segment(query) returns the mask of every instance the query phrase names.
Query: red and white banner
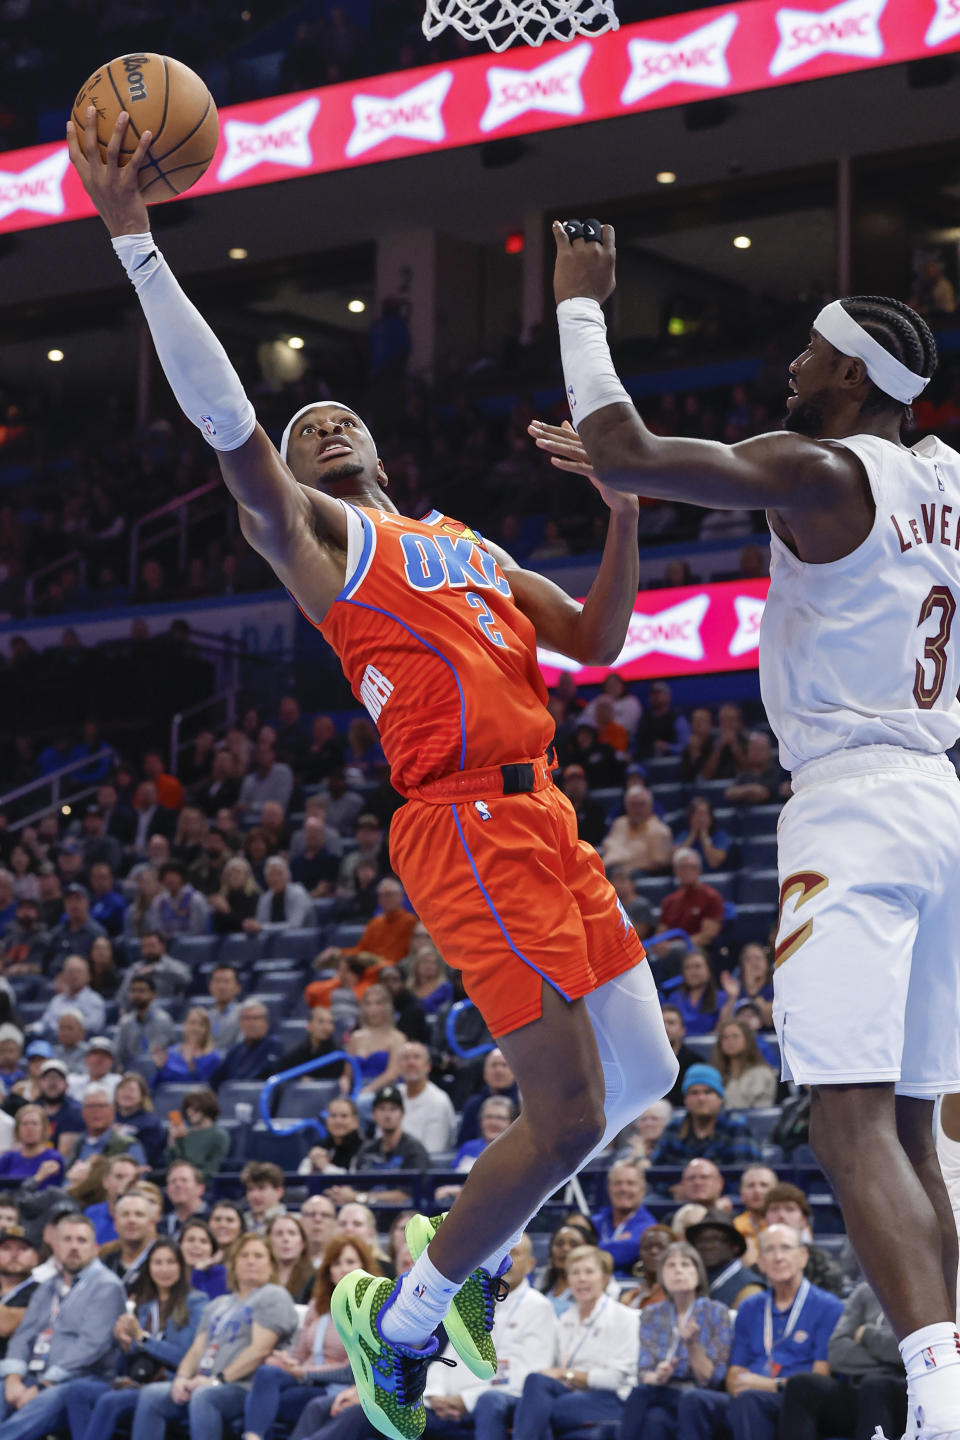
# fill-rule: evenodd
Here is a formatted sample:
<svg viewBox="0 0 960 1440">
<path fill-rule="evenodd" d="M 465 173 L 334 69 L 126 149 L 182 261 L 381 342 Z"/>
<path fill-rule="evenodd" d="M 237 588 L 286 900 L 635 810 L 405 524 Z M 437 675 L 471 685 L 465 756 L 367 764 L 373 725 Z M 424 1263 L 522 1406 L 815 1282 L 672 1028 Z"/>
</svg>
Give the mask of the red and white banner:
<svg viewBox="0 0 960 1440">
<path fill-rule="evenodd" d="M 801 9 L 772 0 L 741 0 L 735 4 L 642 22 L 589 40 L 510 51 L 495 57 L 486 52 L 467 59 L 223 108 L 218 153 L 191 195 L 212 193 L 537 131 L 902 62 L 960 49 L 960 0 L 842 0 L 836 5 Z M 0 154 L 0 233 L 90 216 L 94 211 L 59 143 Z"/>
<path fill-rule="evenodd" d="M 553 686 L 563 670 L 571 673 L 580 684 L 599 684 L 613 671 L 630 680 L 757 668 L 760 625 L 769 584 L 768 579 L 736 581 L 645 591 L 638 594 L 623 650 L 613 666 L 585 666 L 546 649 L 538 649 L 539 663 L 547 685 Z"/>
</svg>

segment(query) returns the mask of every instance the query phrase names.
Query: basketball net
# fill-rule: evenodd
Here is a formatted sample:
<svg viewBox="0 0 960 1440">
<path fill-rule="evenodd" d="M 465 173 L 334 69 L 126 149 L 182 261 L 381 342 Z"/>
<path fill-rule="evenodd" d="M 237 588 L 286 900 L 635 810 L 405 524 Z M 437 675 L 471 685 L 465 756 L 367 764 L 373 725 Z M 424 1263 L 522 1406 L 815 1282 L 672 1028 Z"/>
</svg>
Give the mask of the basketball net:
<svg viewBox="0 0 960 1440">
<path fill-rule="evenodd" d="M 431 41 L 452 25 L 467 41 L 486 40 L 492 50 L 500 52 L 517 40 L 536 47 L 551 39 L 568 41 L 581 34 L 596 35 L 619 27 L 613 0 L 427 0 L 422 27 L 424 35 Z"/>
</svg>

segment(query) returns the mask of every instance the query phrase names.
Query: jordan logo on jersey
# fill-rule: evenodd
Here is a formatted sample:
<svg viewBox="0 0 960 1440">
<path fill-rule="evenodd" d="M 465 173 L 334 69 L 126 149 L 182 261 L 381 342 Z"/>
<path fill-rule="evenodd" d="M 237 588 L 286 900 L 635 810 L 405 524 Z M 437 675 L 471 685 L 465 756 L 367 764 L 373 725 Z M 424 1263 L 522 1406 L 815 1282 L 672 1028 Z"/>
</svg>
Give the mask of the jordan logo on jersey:
<svg viewBox="0 0 960 1440">
<path fill-rule="evenodd" d="M 406 532 L 398 537 L 404 558 L 404 577 L 412 589 L 421 592 L 435 591 L 445 586 L 455 589 L 494 589 L 504 596 L 510 597 L 510 588 L 492 556 L 466 535 L 455 538 L 440 534 L 427 536 Z"/>
<path fill-rule="evenodd" d="M 445 521 L 440 528 L 445 531 L 458 537 L 472 542 L 479 543 L 480 537 L 469 526 L 458 526 Z"/>
<path fill-rule="evenodd" d="M 360 689 L 360 698 L 374 722 L 377 723 L 383 708 L 393 692 L 394 684 L 375 667 L 368 664 L 365 670 Z"/>
</svg>

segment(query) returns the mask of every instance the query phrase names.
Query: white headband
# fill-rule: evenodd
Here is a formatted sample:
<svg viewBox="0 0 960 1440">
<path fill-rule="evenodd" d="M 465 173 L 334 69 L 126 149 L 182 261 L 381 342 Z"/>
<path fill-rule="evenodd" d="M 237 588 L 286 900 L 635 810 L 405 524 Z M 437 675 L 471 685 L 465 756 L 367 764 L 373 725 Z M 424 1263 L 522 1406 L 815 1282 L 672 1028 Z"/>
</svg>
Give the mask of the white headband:
<svg viewBox="0 0 960 1440">
<path fill-rule="evenodd" d="M 929 378 L 919 376 L 898 360 L 865 330 L 846 310 L 839 300 L 824 307 L 813 322 L 813 327 L 842 354 L 863 360 L 870 378 L 884 393 L 904 404 L 910 404 L 929 382 Z"/>
<path fill-rule="evenodd" d="M 305 405 L 295 413 L 288 423 L 283 432 L 280 445 L 280 456 L 286 462 L 288 448 L 293 428 L 299 419 L 309 411 L 322 405 L 340 406 L 340 408 L 346 409 L 353 413 L 352 408 L 335 401 L 317 401 Z"/>
</svg>

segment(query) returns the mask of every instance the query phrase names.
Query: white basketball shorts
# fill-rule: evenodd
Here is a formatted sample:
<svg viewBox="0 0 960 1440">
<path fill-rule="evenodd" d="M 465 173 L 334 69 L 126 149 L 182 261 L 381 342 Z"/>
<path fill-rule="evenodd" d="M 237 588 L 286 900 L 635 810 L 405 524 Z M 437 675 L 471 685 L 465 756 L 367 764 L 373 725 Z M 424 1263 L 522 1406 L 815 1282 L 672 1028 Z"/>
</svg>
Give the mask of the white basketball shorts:
<svg viewBox="0 0 960 1440">
<path fill-rule="evenodd" d="M 927 1099 L 960 1088 L 960 781 L 946 756 L 921 754 L 893 746 L 869 746 L 835 753 L 802 766 L 793 777 L 794 794 L 782 811 L 778 832 L 780 908 L 775 961 L 773 1016 L 780 1043 L 784 1076 L 807 1085 L 895 1082 L 898 1094 Z"/>
</svg>

